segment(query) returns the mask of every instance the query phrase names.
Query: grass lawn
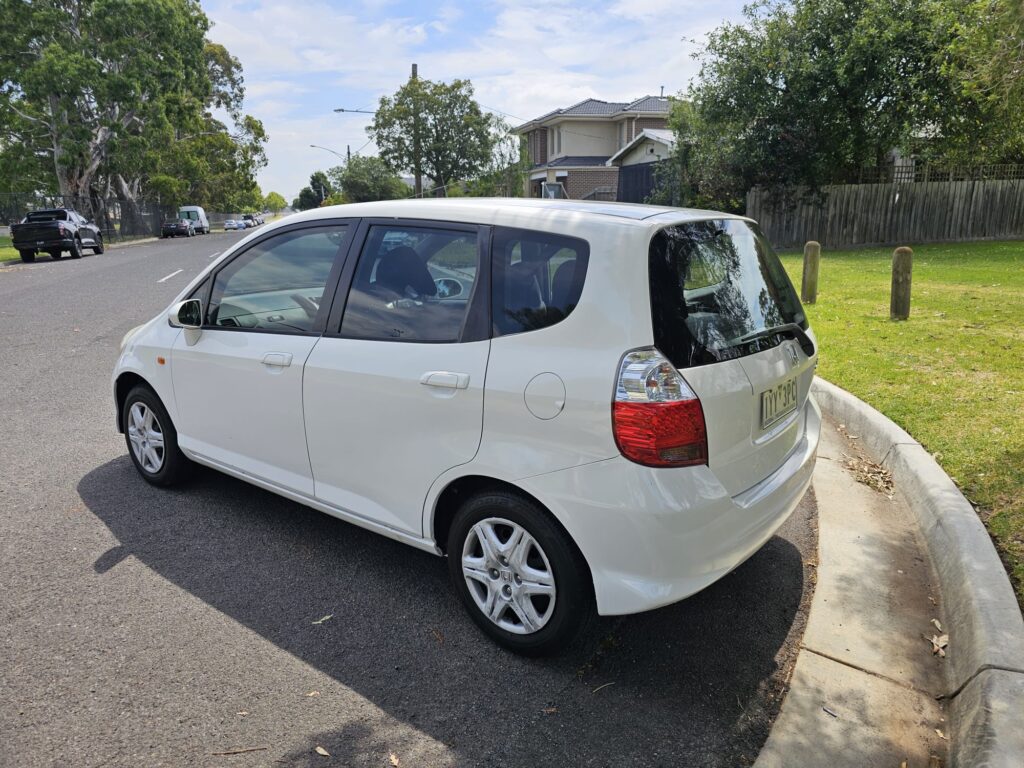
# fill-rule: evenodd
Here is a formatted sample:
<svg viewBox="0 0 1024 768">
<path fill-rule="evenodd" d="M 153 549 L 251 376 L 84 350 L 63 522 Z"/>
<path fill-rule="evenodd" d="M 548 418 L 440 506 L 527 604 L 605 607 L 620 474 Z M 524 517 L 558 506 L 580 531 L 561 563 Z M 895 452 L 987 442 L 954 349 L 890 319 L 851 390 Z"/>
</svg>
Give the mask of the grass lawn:
<svg viewBox="0 0 1024 768">
<path fill-rule="evenodd" d="M 11 240 L 10 236 L 0 236 L 0 263 L 7 262 L 13 260 L 20 260 L 19 254 L 11 245 Z"/>
<path fill-rule="evenodd" d="M 879 409 L 921 442 L 934 456 L 978 510 L 1006 564 L 1019 600 L 1024 605 L 1024 241 L 914 246 L 912 305 L 910 321 L 891 322 L 888 316 L 892 249 L 822 252 L 817 304 L 806 309 L 821 344 L 819 374 Z M 803 255 L 788 253 L 781 257 L 799 291 Z"/>
</svg>

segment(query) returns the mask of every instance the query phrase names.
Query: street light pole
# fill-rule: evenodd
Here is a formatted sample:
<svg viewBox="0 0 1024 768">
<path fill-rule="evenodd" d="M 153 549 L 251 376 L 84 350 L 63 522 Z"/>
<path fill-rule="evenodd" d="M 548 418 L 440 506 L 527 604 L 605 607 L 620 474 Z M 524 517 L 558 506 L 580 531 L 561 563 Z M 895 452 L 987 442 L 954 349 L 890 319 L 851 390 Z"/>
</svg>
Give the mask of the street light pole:
<svg viewBox="0 0 1024 768">
<path fill-rule="evenodd" d="M 347 159 L 338 152 L 322 146 L 313 144 L 308 145 L 312 148 L 318 148 L 331 153 L 343 160 Z"/>
</svg>

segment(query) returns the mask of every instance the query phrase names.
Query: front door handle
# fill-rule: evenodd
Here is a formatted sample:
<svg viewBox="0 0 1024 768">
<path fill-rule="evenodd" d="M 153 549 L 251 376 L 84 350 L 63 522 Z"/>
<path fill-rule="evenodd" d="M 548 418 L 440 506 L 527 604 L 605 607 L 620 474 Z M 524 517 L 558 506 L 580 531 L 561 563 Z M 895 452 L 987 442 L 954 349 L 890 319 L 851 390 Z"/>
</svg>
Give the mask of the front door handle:
<svg viewBox="0 0 1024 768">
<path fill-rule="evenodd" d="M 262 362 L 265 366 L 282 368 L 290 366 L 292 359 L 292 355 L 289 353 L 275 352 L 270 352 L 265 354 Z"/>
<path fill-rule="evenodd" d="M 464 389 L 468 388 L 470 377 L 468 373 L 459 373 L 444 371 L 433 371 L 424 373 L 420 379 L 420 383 L 426 386 L 457 389 Z"/>
</svg>

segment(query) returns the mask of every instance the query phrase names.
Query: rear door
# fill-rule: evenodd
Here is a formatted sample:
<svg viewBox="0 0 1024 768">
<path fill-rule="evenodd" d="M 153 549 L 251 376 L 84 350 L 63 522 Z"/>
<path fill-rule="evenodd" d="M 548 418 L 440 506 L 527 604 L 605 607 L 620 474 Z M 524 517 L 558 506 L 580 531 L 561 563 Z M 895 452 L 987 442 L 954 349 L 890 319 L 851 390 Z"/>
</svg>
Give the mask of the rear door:
<svg viewBox="0 0 1024 768">
<path fill-rule="evenodd" d="M 316 497 L 332 505 L 406 533 L 421 537 L 423 501 L 432 482 L 447 469 L 472 460 L 479 446 L 482 429 L 484 383 L 489 349 L 486 268 L 481 269 L 484 233 L 480 228 L 446 223 L 390 221 L 364 223 L 360 253 L 343 275 L 335 305 L 345 310 L 330 321 L 334 331 L 321 339 L 306 362 L 304 380 L 305 423 Z"/>
<path fill-rule="evenodd" d="M 744 220 L 720 219 L 675 225 L 663 229 L 652 239 L 649 265 L 655 345 L 672 361 L 701 400 L 708 431 L 709 465 L 725 488 L 734 495 L 755 485 L 782 465 L 804 434 L 804 407 L 813 377 L 816 355 L 806 355 L 792 332 L 763 333 L 791 322 L 806 328 L 806 321 L 795 292 L 780 262 L 756 227 Z"/>
</svg>

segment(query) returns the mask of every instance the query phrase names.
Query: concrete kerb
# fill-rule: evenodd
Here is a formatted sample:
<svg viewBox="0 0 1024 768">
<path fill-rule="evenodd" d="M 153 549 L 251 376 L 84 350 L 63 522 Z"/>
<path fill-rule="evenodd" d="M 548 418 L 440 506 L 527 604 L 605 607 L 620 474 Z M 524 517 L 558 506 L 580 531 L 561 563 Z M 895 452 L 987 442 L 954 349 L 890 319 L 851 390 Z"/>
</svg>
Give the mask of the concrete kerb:
<svg viewBox="0 0 1024 768">
<path fill-rule="evenodd" d="M 1019 767 L 1024 764 L 1024 621 L 1003 565 L 977 513 L 945 472 L 918 442 L 878 411 L 837 386 L 816 377 L 812 390 L 823 410 L 857 436 L 873 459 L 891 472 L 895 486 L 901 490 L 921 530 L 938 575 L 944 601 L 949 639 L 946 673 L 952 736 L 950 755 L 953 766 Z"/>
</svg>

